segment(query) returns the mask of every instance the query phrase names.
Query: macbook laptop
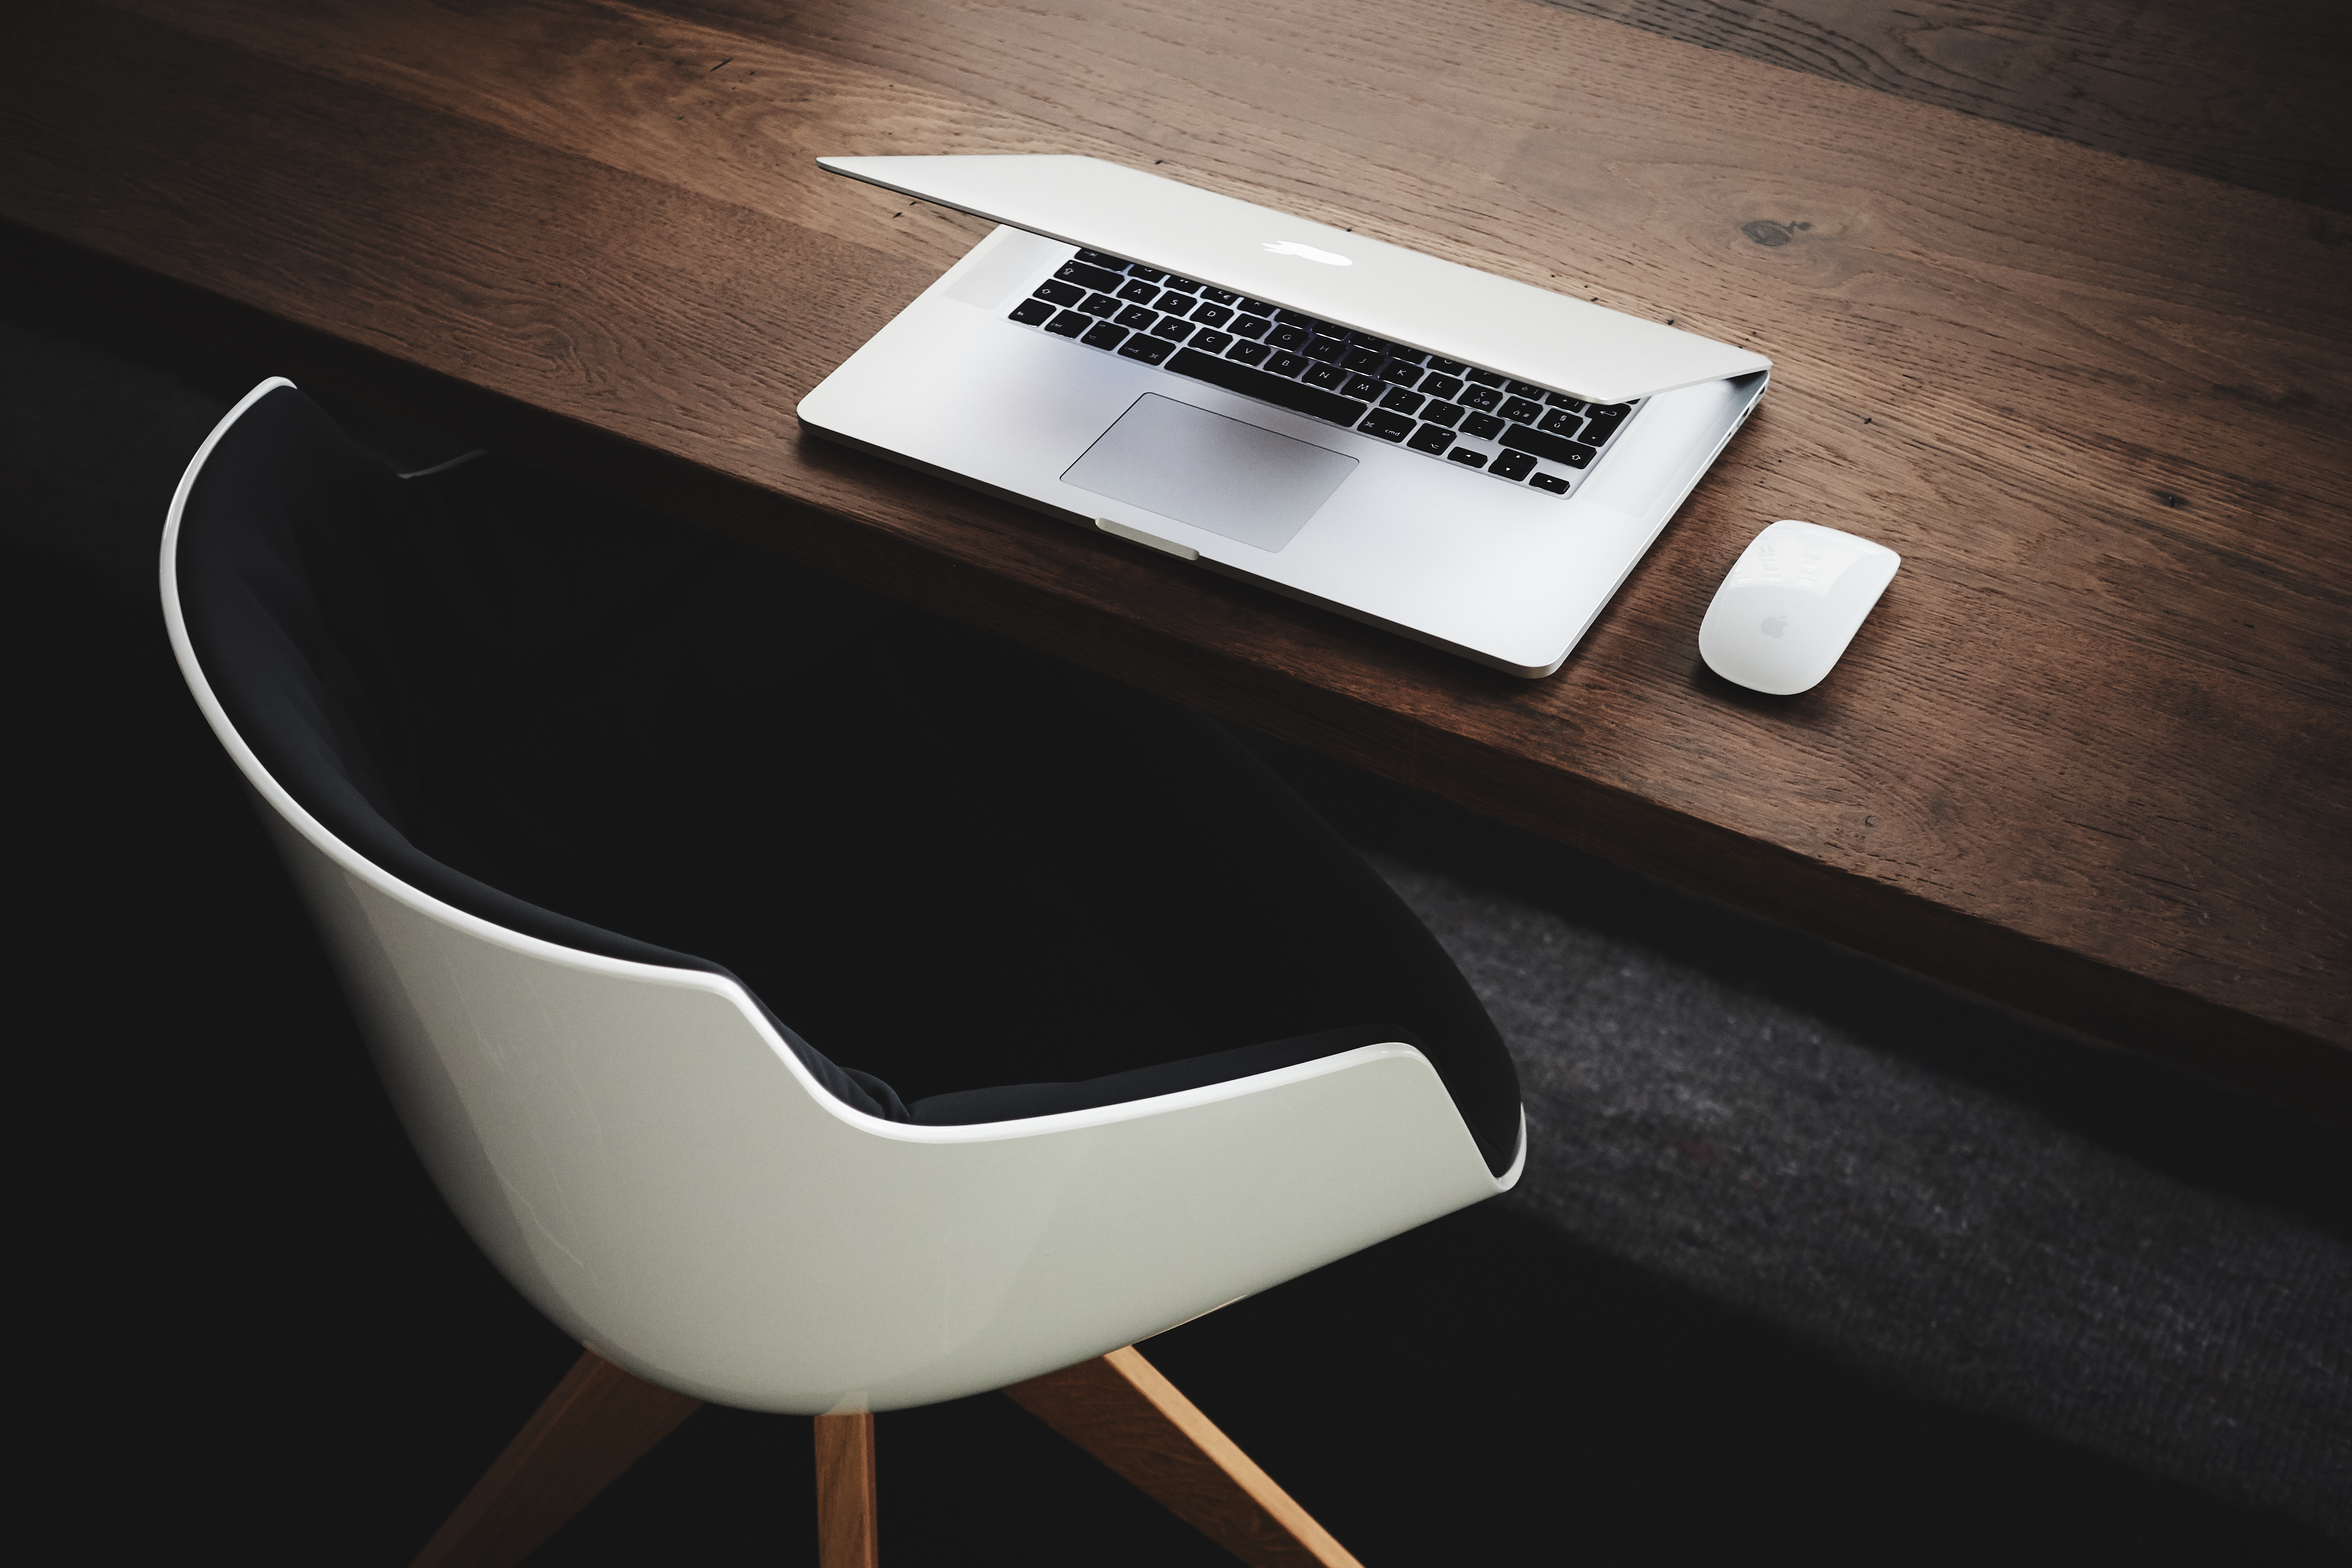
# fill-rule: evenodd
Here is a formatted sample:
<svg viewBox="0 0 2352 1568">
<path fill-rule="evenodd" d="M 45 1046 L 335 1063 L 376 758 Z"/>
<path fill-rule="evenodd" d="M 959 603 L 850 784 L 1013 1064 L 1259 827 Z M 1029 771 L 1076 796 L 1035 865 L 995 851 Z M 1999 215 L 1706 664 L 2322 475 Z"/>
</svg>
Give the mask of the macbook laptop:
<svg viewBox="0 0 2352 1568">
<path fill-rule="evenodd" d="M 1077 156 L 826 157 L 822 167 L 1000 225 L 801 402 L 797 416 L 812 433 L 969 484 L 1046 512 L 1532 679 L 1556 671 L 1762 394 L 1770 365 L 1755 353 L 1100 160 Z"/>
</svg>

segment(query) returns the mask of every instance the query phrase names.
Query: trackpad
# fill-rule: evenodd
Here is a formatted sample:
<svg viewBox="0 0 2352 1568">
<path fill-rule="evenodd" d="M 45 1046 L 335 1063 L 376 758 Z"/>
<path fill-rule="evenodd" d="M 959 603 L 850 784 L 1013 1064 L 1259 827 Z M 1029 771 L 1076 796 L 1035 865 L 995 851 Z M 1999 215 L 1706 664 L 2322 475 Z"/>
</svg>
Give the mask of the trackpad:
<svg viewBox="0 0 2352 1568">
<path fill-rule="evenodd" d="M 1162 396 L 1146 394 L 1062 475 L 1065 482 L 1270 552 L 1282 550 L 1357 466 L 1358 459 Z"/>
</svg>

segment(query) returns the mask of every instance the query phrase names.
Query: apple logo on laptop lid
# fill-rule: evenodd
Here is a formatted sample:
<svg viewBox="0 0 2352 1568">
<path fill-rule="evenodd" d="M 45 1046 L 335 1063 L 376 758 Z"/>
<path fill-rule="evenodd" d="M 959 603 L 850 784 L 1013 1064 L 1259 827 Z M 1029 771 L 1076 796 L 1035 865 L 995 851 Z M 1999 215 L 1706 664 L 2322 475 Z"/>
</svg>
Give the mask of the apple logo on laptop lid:
<svg viewBox="0 0 2352 1568">
<path fill-rule="evenodd" d="M 1262 242 L 1264 249 L 1272 254 L 1297 257 L 1328 265 L 1344 267 L 1353 265 L 1350 258 L 1298 242 L 1286 240 L 1272 242 Z"/>
</svg>

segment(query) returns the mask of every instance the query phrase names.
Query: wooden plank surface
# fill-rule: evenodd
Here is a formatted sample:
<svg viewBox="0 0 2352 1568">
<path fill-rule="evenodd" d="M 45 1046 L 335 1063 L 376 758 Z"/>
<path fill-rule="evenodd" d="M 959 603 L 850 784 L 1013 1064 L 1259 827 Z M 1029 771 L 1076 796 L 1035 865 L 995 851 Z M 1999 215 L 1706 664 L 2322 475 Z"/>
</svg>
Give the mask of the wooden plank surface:
<svg viewBox="0 0 2352 1568">
<path fill-rule="evenodd" d="M 0 198 L 14 268 L 594 478 L 781 551 L 1972 989 L 2338 1118 L 2352 1117 L 2352 1007 L 2346 993 L 2348 518 L 2347 256 L 2314 208 L 1520 0 L 1168 8 L 1101 0 L 1018 9 L 968 1 L 671 7 L 151 1 L 37 16 L 24 29 L 45 71 L 6 106 Z M 978 236 L 977 224 L 814 172 L 819 152 L 1093 152 L 1758 348 L 1776 360 L 1774 391 L 1566 669 L 1522 684 L 797 436 L 792 404 Z M 1856 529 L 1903 551 L 1907 567 L 1832 680 L 1799 700 L 1750 698 L 1696 666 L 1695 627 L 1719 575 L 1757 527 L 1785 515 Z"/>
<path fill-rule="evenodd" d="M 1549 4 L 1839 81 L 1849 82 L 2329 209 L 2352 213 L 2352 95 L 2344 90 L 2344 65 L 2352 58 L 2352 10 L 2335 0 L 2246 0 L 2222 7 L 2200 0 L 1545 0 Z"/>
</svg>

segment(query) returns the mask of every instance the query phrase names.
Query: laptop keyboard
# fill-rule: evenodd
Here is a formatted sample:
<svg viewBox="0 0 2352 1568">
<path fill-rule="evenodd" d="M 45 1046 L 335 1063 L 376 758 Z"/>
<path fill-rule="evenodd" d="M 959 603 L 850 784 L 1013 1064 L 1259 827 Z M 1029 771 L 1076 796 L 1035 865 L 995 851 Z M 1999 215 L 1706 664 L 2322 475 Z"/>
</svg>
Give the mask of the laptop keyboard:
<svg viewBox="0 0 2352 1568">
<path fill-rule="evenodd" d="M 1430 457 L 1559 495 L 1568 495 L 1641 404 L 1595 405 L 1449 358 L 1411 350 L 1296 312 L 1096 251 L 1080 249 L 1009 314 L 1013 321 L 1402 446 Z"/>
</svg>

